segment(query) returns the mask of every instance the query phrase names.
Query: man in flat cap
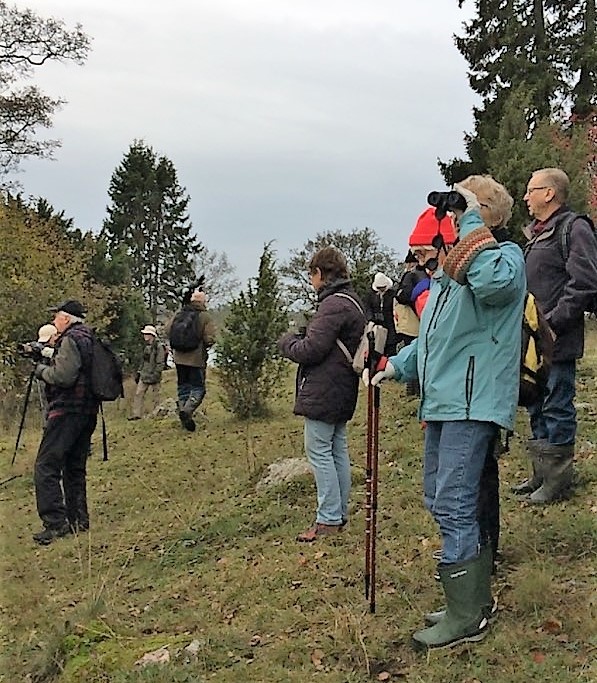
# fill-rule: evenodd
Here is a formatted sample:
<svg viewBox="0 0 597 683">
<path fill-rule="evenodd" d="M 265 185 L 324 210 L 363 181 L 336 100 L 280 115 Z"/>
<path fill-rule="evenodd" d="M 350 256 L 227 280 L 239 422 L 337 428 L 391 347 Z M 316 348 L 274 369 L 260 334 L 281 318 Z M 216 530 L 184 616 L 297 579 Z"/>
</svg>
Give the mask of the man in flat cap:
<svg viewBox="0 0 597 683">
<path fill-rule="evenodd" d="M 33 536 L 34 541 L 41 545 L 47 545 L 57 538 L 90 528 L 86 496 L 86 464 L 92 434 L 95 429 L 99 404 L 91 391 L 90 374 L 93 338 L 92 330 L 84 324 L 85 311 L 81 303 L 75 300 L 66 300 L 50 310 L 55 313 L 53 323 L 59 334 L 55 344 L 55 350 L 50 365 L 38 364 L 34 372 L 36 377 L 45 382 L 48 401 L 48 416 L 35 464 L 35 482 L 37 511 L 45 527 Z"/>
</svg>

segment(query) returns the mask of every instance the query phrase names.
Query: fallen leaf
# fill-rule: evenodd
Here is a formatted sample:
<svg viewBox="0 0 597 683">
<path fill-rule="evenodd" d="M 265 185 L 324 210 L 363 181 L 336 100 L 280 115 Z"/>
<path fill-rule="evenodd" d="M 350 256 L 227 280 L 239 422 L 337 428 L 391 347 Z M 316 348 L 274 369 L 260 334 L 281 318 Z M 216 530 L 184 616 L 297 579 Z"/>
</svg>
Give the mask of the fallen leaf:
<svg viewBox="0 0 597 683">
<path fill-rule="evenodd" d="M 319 551 L 314 554 L 314 559 L 318 560 L 321 559 L 326 556 L 327 553 L 323 551 Z"/>
<path fill-rule="evenodd" d="M 299 564 L 303 566 L 307 564 L 308 562 L 308 558 L 302 555 L 300 555 L 298 561 Z"/>
<path fill-rule="evenodd" d="M 255 647 L 261 643 L 261 636 L 257 634 L 256 634 L 250 639 L 249 643 L 251 647 Z"/>
<path fill-rule="evenodd" d="M 390 672 L 385 671 L 378 673 L 377 679 L 380 681 L 386 681 L 390 680 L 391 676 Z"/>
<path fill-rule="evenodd" d="M 532 653 L 532 657 L 533 661 L 537 664 L 542 664 L 545 660 L 546 656 L 543 652 L 539 651 L 533 651 Z"/>
<path fill-rule="evenodd" d="M 325 655 L 323 651 L 318 649 L 311 653 L 311 660 L 313 664 L 316 668 L 322 668 L 322 661 Z"/>
<path fill-rule="evenodd" d="M 548 633 L 554 635 L 560 633 L 562 629 L 562 622 L 557 619 L 553 617 L 549 617 L 542 625 L 543 630 Z"/>
</svg>

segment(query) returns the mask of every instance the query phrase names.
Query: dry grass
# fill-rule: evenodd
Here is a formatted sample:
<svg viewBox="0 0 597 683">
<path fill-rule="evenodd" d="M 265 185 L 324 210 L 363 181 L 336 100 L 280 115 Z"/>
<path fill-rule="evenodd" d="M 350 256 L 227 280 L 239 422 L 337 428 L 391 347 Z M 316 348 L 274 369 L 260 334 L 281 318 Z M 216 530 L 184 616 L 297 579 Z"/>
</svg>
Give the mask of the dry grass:
<svg viewBox="0 0 597 683">
<path fill-rule="evenodd" d="M 434 524 L 422 508 L 420 488 L 421 433 L 415 417 L 415 405 L 397 384 L 383 390 L 382 403 L 377 615 L 369 615 L 363 594 L 363 467 L 365 455 L 365 411 L 362 403 L 350 429 L 355 483 L 350 527 L 340 538 L 309 546 L 297 545 L 293 536 L 311 521 L 315 500 L 310 479 L 258 493 L 254 486 L 267 463 L 302 453 L 302 422 L 291 415 L 292 381 L 288 381 L 271 420 L 240 424 L 229 418 L 218 402 L 219 389 L 212 374 L 209 385 L 207 426 L 194 434 L 184 434 L 173 420 L 127 423 L 125 406 L 108 408 L 111 460 L 101 463 L 98 435 L 95 455 L 89 463 L 89 494 L 93 526 L 90 534 L 64 539 L 44 549 L 32 545 L 31 534 L 38 526 L 31 475 L 39 434 L 31 425 L 14 469 L 9 468 L 15 432 L 0 437 L 1 481 L 16 473 L 22 476 L 0 487 L 2 518 L 2 682 L 97 683 L 239 681 L 355 683 L 371 680 L 406 681 L 410 683 L 573 682 L 595 680 L 595 568 L 597 494 L 595 490 L 597 330 L 592 331 L 579 379 L 579 470 L 584 481 L 573 500 L 541 510 L 528 509 L 507 492 L 527 469 L 521 446 L 526 434 L 524 414 L 510 454 L 502 461 L 503 559 L 495 584 L 502 609 L 491 634 L 478 646 L 422 657 L 409 650 L 410 633 L 421 624 L 422 612 L 437 605 L 441 595 L 433 578 L 432 550 L 440 544 Z M 168 645 L 171 664 L 141 670 L 133 664 L 144 653 Z M 199 642 L 196 656 L 183 650 L 193 639 Z M 175 393 L 170 376 L 163 394 Z"/>
</svg>

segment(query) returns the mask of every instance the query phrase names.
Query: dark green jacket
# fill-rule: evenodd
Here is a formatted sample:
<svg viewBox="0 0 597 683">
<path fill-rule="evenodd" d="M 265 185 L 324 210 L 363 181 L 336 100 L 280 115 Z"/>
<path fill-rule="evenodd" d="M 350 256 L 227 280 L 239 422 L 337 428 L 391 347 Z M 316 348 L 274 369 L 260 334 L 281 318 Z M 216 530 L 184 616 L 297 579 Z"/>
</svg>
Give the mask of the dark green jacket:
<svg viewBox="0 0 597 683">
<path fill-rule="evenodd" d="M 145 384 L 155 384 L 161 381 L 162 372 L 165 367 L 166 353 L 163 343 L 155 337 L 151 343 L 145 345 L 143 356 L 143 363 L 140 370 L 140 380 Z"/>
</svg>

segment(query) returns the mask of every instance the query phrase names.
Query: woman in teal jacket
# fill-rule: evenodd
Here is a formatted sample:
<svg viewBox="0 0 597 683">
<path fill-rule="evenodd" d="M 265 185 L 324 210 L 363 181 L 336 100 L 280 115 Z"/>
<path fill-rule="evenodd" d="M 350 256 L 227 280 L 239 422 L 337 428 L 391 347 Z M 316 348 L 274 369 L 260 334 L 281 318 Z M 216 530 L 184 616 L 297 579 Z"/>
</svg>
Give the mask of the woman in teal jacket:
<svg viewBox="0 0 597 683">
<path fill-rule="evenodd" d="M 522 317 L 526 285 L 524 261 L 521 249 L 512 242 L 498 242 L 481 217 L 477 196 L 460 185 L 454 187 L 467 201 L 467 211 L 456 211 L 459 241 L 451 250 L 439 250 L 439 267 L 431 279 L 430 295 L 421 318 L 419 337 L 395 356 L 370 381 L 375 385 L 387 378 L 407 381 L 418 378 L 421 388 L 420 418 L 425 421 L 424 486 L 425 503 L 439 525 L 443 544 L 439 573 L 446 598 L 447 609 L 437 614 L 437 624 L 413 634 L 413 644 L 420 649 L 439 648 L 485 637 L 490 608 L 492 604 L 490 578 L 492 562 L 490 546 L 484 546 L 481 553 L 477 508 L 480 479 L 486 453 L 499 427 L 511 429 L 514 423 L 518 396 Z"/>
</svg>

